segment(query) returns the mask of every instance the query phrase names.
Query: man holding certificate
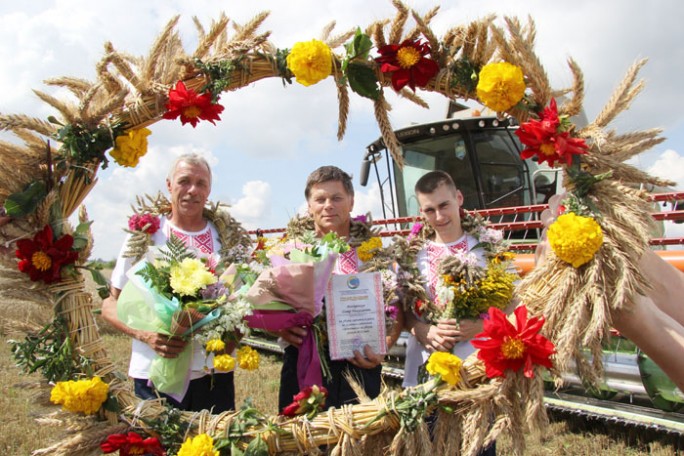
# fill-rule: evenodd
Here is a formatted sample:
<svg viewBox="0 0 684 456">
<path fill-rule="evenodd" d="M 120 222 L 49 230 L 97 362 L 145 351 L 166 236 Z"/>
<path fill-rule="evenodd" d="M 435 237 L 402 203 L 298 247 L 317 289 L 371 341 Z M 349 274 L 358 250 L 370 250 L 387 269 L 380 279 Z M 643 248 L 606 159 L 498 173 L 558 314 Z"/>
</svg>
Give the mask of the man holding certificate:
<svg viewBox="0 0 684 456">
<path fill-rule="evenodd" d="M 294 220 L 307 229 L 311 227 L 318 239 L 333 232 L 353 246 L 338 256 L 333 275 L 326 288 L 326 308 L 322 312 L 327 321 L 327 337 L 329 348 L 318 354 L 329 367 L 329 375 L 325 376 L 323 383 L 328 392 L 326 407 L 339 407 L 345 404 L 358 402 L 358 397 L 347 380 L 347 376 L 354 378 L 363 388 L 367 396 L 374 398 L 379 394 L 381 385 L 381 364 L 388 347 L 396 341 L 401 330 L 402 323 L 398 321 L 386 335 L 384 319 L 385 308 L 380 273 L 360 273 L 363 263 L 360 259 L 354 242 L 350 242 L 356 225 L 362 222 L 352 219 L 350 214 L 354 203 L 354 192 L 351 177 L 339 168 L 332 166 L 323 166 L 310 174 L 307 180 L 305 191 L 309 217 Z M 283 410 L 300 390 L 297 378 L 297 366 L 300 347 L 310 328 L 295 326 L 278 332 L 281 339 L 288 344 L 284 353 L 279 396 L 279 409 Z"/>
</svg>

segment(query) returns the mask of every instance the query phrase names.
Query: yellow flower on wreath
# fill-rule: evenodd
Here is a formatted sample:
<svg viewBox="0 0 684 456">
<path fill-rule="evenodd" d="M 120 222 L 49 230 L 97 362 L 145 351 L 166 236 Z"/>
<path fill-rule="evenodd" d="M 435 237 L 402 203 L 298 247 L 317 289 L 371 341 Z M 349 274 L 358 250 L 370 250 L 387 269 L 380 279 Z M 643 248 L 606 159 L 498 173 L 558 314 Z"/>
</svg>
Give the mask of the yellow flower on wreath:
<svg viewBox="0 0 684 456">
<path fill-rule="evenodd" d="M 332 71 L 332 53 L 328 45 L 318 40 L 313 40 L 306 42 L 299 42 L 295 43 L 286 59 L 287 65 L 290 70 L 294 74 L 297 81 L 305 86 L 310 86 L 328 77 Z"/>
<path fill-rule="evenodd" d="M 378 237 L 371 237 L 371 238 L 362 243 L 357 249 L 357 254 L 359 259 L 364 262 L 370 261 L 374 257 L 378 250 L 382 248 L 382 240 Z"/>
<path fill-rule="evenodd" d="M 213 364 L 214 368 L 219 371 L 226 372 L 232 371 L 235 367 L 235 359 L 231 356 L 227 354 L 223 354 L 214 356 Z"/>
<path fill-rule="evenodd" d="M 170 272 L 170 284 L 174 292 L 182 295 L 193 296 L 201 289 L 209 285 L 216 283 L 218 279 L 212 272 L 208 270 L 205 264 L 199 258 L 185 258 L 179 263 L 172 266 Z"/>
<path fill-rule="evenodd" d="M 462 362 L 460 358 L 448 352 L 438 352 L 431 353 L 426 366 L 427 372 L 431 375 L 440 375 L 441 380 L 452 386 L 456 385 L 460 381 L 461 377 L 460 371 L 462 364 Z"/>
<path fill-rule="evenodd" d="M 526 88 L 522 71 L 518 66 L 505 62 L 499 62 L 485 65 L 480 72 L 478 84 L 476 89 L 478 98 L 487 107 L 497 112 L 505 111 L 516 105 L 523 97 Z"/>
<path fill-rule="evenodd" d="M 213 438 L 204 432 L 194 437 L 191 437 L 184 441 L 179 450 L 176 456 L 219 456 L 220 452 L 214 449 L 214 445 Z"/>
<path fill-rule="evenodd" d="M 578 268 L 592 259 L 603 243 L 603 234 L 600 225 L 592 218 L 578 215 L 572 212 L 568 212 L 559 216 L 549 227 L 547 234 L 550 245 L 556 255 L 562 260 L 572 265 L 573 267 Z"/>
<path fill-rule="evenodd" d="M 127 133 L 117 136 L 115 140 L 116 145 L 110 153 L 115 162 L 124 167 L 134 167 L 138 165 L 139 159 L 147 153 L 148 143 L 147 138 L 151 133 L 150 129 L 144 128 L 129 130 Z"/>
<path fill-rule="evenodd" d="M 260 356 L 258 352 L 249 346 L 244 346 L 237 350 L 237 354 L 238 366 L 242 369 L 249 370 L 253 370 L 258 369 L 260 360 Z"/>
<path fill-rule="evenodd" d="M 97 412 L 107 399 L 109 389 L 109 385 L 103 382 L 100 377 L 92 377 L 94 378 L 75 381 L 69 381 L 57 382 L 51 391 L 50 399 L 54 404 L 62 405 L 65 410 L 77 413 L 81 412 L 87 415 L 91 415 Z"/>
</svg>

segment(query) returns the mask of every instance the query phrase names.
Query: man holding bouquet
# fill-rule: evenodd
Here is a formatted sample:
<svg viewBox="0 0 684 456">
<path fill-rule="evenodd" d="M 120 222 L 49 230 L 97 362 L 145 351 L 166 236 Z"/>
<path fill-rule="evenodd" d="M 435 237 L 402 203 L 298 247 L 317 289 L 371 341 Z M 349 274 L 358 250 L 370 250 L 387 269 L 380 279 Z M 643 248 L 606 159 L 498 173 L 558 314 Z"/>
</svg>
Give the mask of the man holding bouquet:
<svg viewBox="0 0 684 456">
<path fill-rule="evenodd" d="M 205 366 L 205 353 L 201 344 L 193 341 L 189 342 L 182 338 L 145 330 L 135 329 L 122 322 L 117 313 L 117 300 L 129 279 L 126 274 L 136 260 L 130 256 L 130 240 L 135 233 L 131 232 L 122 248 L 111 277 L 110 296 L 103 302 L 102 313 L 104 319 L 117 329 L 132 338 L 132 352 L 128 374 L 134 379 L 135 394 L 142 399 L 154 399 L 159 394 L 149 382 L 152 362 L 160 357 L 170 359 L 177 358 L 191 343 L 193 352 L 187 389 L 183 397 L 171 397 L 164 395 L 171 404 L 184 410 L 197 411 L 210 408 L 216 413 L 234 409 L 234 372 L 209 374 Z M 204 210 L 211 190 L 212 178 L 211 170 L 206 160 L 197 154 L 186 154 L 179 157 L 173 164 L 166 180 L 167 188 L 170 195 L 170 213 L 161 209 L 162 216 L 150 215 L 143 221 L 144 225 L 136 227 L 129 224 L 131 231 L 142 231 L 148 235 L 148 247 L 164 246 L 172 235 L 183 241 L 187 247 L 208 256 L 220 250 L 222 236 L 212 222 L 205 217 Z"/>
<path fill-rule="evenodd" d="M 351 177 L 339 168 L 332 166 L 322 166 L 308 176 L 304 192 L 316 237 L 321 238 L 331 232 L 348 241 L 354 224 L 350 214 L 354 203 L 354 191 Z M 381 366 L 384 356 L 376 353 L 366 344 L 363 354 L 356 350 L 353 358 L 336 361 L 328 361 L 331 375 L 329 379 L 323 382 L 328 392 L 326 407 L 339 407 L 343 405 L 358 402 L 357 394 L 347 380 L 346 376 L 350 376 L 358 382 L 370 398 L 374 398 L 380 393 L 381 383 Z M 284 353 L 279 396 L 279 410 L 283 410 L 301 390 L 298 382 L 297 367 L 300 347 L 311 328 L 295 326 L 277 332 L 283 341 L 288 344 Z M 332 274 L 354 274 L 359 272 L 361 262 L 355 248 L 351 247 L 347 252 L 341 253 Z M 402 324 L 398 324 L 399 331 L 394 331 L 388 338 L 388 346 L 395 342 Z M 328 357 L 327 353 L 320 353 L 321 357 Z"/>
<path fill-rule="evenodd" d="M 403 387 L 418 386 L 420 368 L 434 351 L 448 351 L 464 359 L 476 350 L 469 341 L 484 329 L 479 313 L 484 317 L 485 310 L 474 305 L 466 311 L 452 308 L 464 303 L 454 296 L 459 293 L 453 289 L 466 282 L 465 277 L 479 274 L 476 284 L 488 280 L 489 274 L 485 275 L 484 271 L 493 265 L 487 259 L 497 255 L 495 246 L 501 243 L 500 234 L 481 225 L 474 228 L 469 226 L 468 232 L 464 229 L 462 208 L 463 196 L 448 173 L 441 171 L 431 171 L 420 178 L 415 184 L 415 192 L 422 216 L 426 225 L 412 232 L 412 236 L 417 236 L 422 245 L 415 258 L 417 276 L 410 279 L 424 284 L 426 301 L 414 299 L 405 308 L 405 326 L 410 333 L 406 351 Z M 502 296 L 498 306 L 507 310 L 512 307 L 511 300 L 515 275 L 503 271 L 497 277 L 505 279 Z M 496 446 L 492 445 L 479 454 L 484 455 L 494 455 Z M 444 307 L 453 306 L 450 311 L 444 313 Z"/>
</svg>

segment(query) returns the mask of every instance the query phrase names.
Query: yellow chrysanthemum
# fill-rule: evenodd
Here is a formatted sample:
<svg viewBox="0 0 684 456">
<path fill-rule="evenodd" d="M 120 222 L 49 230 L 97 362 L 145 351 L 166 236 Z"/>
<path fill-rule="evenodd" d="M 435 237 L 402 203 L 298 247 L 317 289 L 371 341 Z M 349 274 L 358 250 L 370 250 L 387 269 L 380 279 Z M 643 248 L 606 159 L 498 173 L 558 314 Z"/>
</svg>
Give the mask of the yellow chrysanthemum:
<svg viewBox="0 0 684 456">
<path fill-rule="evenodd" d="M 255 350 L 248 346 L 243 346 L 237 351 L 237 355 L 238 365 L 241 369 L 249 370 L 253 370 L 258 369 L 259 365 L 260 357 L 259 353 Z"/>
<path fill-rule="evenodd" d="M 213 438 L 204 432 L 194 437 L 191 437 L 184 441 L 177 454 L 177 456 L 219 456 L 220 452 L 214 448 Z"/>
<path fill-rule="evenodd" d="M 226 372 L 232 371 L 235 367 L 235 359 L 231 356 L 227 354 L 221 354 L 214 357 L 213 365 L 216 370 Z"/>
<path fill-rule="evenodd" d="M 187 258 L 171 267 L 170 274 L 170 284 L 174 292 L 182 295 L 193 296 L 201 289 L 209 285 L 216 283 L 218 279 L 212 272 L 208 270 L 203 262 L 196 258 Z"/>
<path fill-rule="evenodd" d="M 207 342 L 205 348 L 206 352 L 220 352 L 224 350 L 225 348 L 225 342 L 219 339 L 212 339 Z"/>
<path fill-rule="evenodd" d="M 84 380 L 59 382 L 52 388 L 50 399 L 55 404 L 62 405 L 65 410 L 77 413 L 80 412 L 89 415 L 96 413 L 107 399 L 109 386 L 102 381 L 100 377 L 95 377 Z"/>
<path fill-rule="evenodd" d="M 116 137 L 115 142 L 115 147 L 110 153 L 113 159 L 120 165 L 126 167 L 136 167 L 140 158 L 146 154 L 148 146 L 147 138 L 152 132 L 146 128 L 139 128 L 141 129 L 130 130 L 125 134 Z"/>
<path fill-rule="evenodd" d="M 452 386 L 456 384 L 461 380 L 460 371 L 462 363 L 460 358 L 448 352 L 433 352 L 429 358 L 427 364 L 426 369 L 430 375 L 440 375 L 442 380 Z"/>
<path fill-rule="evenodd" d="M 297 81 L 303 85 L 308 86 L 312 85 L 324 79 L 330 75 L 332 70 L 332 53 L 329 47 L 321 41 L 315 39 L 307 42 L 301 42 L 295 43 L 287 57 L 287 65 L 290 70 L 295 76 Z"/>
<path fill-rule="evenodd" d="M 600 225 L 593 219 L 589 217 L 580 216 L 574 213 L 570 212 L 559 216 L 554 223 L 550 224 L 547 235 L 550 245 L 557 256 L 562 260 L 572 265 L 573 267 L 578 268 L 592 259 L 603 243 L 603 234 Z"/>
<path fill-rule="evenodd" d="M 378 237 L 372 237 L 361 244 L 357 249 L 357 254 L 359 259 L 364 262 L 370 261 L 374 256 L 377 251 L 382 247 L 382 240 Z"/>
<path fill-rule="evenodd" d="M 493 110 L 499 112 L 505 111 L 516 105 L 523 97 L 526 88 L 522 71 L 518 66 L 505 62 L 486 64 L 479 73 L 479 79 L 477 87 L 477 96 L 484 105 Z"/>
</svg>

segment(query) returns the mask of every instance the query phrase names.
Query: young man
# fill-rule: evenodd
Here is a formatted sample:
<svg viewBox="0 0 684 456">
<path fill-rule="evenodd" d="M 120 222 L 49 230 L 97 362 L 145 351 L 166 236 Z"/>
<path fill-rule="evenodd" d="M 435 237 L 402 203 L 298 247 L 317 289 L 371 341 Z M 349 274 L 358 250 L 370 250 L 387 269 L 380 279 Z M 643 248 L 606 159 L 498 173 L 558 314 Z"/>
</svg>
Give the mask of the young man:
<svg viewBox="0 0 684 456">
<path fill-rule="evenodd" d="M 170 195 L 171 211 L 160 217 L 160 228 L 151 236 L 154 246 L 163 246 L 172 234 L 181 239 L 188 245 L 207 255 L 220 250 L 220 236 L 215 226 L 205 217 L 203 212 L 211 190 L 212 178 L 210 167 L 205 159 L 195 154 L 181 155 L 173 164 L 166 181 L 168 191 Z M 135 394 L 142 399 L 152 399 L 157 397 L 157 391 L 148 384 L 150 366 L 155 357 L 176 358 L 186 347 L 187 341 L 179 337 L 171 337 L 153 332 L 134 329 L 127 326 L 117 318 L 117 299 L 128 280 L 126 273 L 133 265 L 134 259 L 125 257 L 129 237 L 122 248 L 111 278 L 111 295 L 103 302 L 102 315 L 112 326 L 132 338 L 132 352 L 128 374 L 134 379 Z M 205 355 L 201 344 L 193 343 L 194 350 L 190 376 L 191 380 L 186 395 L 179 401 L 166 397 L 171 404 L 184 410 L 197 411 L 211 408 L 215 413 L 235 409 L 233 372 L 210 375 L 204 369 Z"/>
<path fill-rule="evenodd" d="M 476 254 L 480 263 L 484 265 L 485 259 L 481 249 L 473 249 L 479 241 L 464 232 L 461 223 L 460 211 L 463 203 L 463 196 L 457 188 L 449 174 L 442 171 L 432 171 L 421 177 L 415 185 L 415 192 L 423 218 L 435 231 L 434 239 L 428 239 L 417 256 L 417 265 L 426 284 L 428 297 L 434 301 L 438 267 L 442 259 L 459 251 L 471 251 Z M 466 320 L 444 319 L 435 324 L 431 324 L 421 319 L 412 312 L 405 312 L 405 325 L 410 334 L 407 344 L 405 362 L 403 387 L 417 386 L 419 369 L 433 351 L 449 351 L 464 359 L 476 350 L 469 341 L 484 328 L 481 320 Z M 480 455 L 495 455 L 495 445 L 486 448 Z"/>
<path fill-rule="evenodd" d="M 306 181 L 305 194 L 309 214 L 312 218 L 316 235 L 321 237 L 330 232 L 336 232 L 341 238 L 348 239 L 352 222 L 350 214 L 354 204 L 354 191 L 351 177 L 339 168 L 332 166 L 323 166 L 310 174 Z M 369 346 L 365 346 L 363 354 L 356 350 L 354 358 L 338 361 L 329 361 L 332 379 L 324 384 L 328 392 L 326 407 L 339 407 L 345 404 L 357 402 L 358 397 L 344 377 L 344 373 L 349 373 L 360 383 L 369 397 L 373 398 L 379 395 L 381 384 L 381 366 L 384 356 L 376 354 Z M 284 354 L 279 395 L 279 410 L 291 403 L 293 398 L 300 390 L 297 380 L 297 370 L 298 349 L 309 329 L 300 327 L 293 327 L 279 332 L 280 337 L 288 344 Z M 359 271 L 360 261 L 355 249 L 353 248 L 339 257 L 333 273 L 340 274 L 352 274 Z M 396 341 L 398 330 L 390 342 Z"/>
</svg>

